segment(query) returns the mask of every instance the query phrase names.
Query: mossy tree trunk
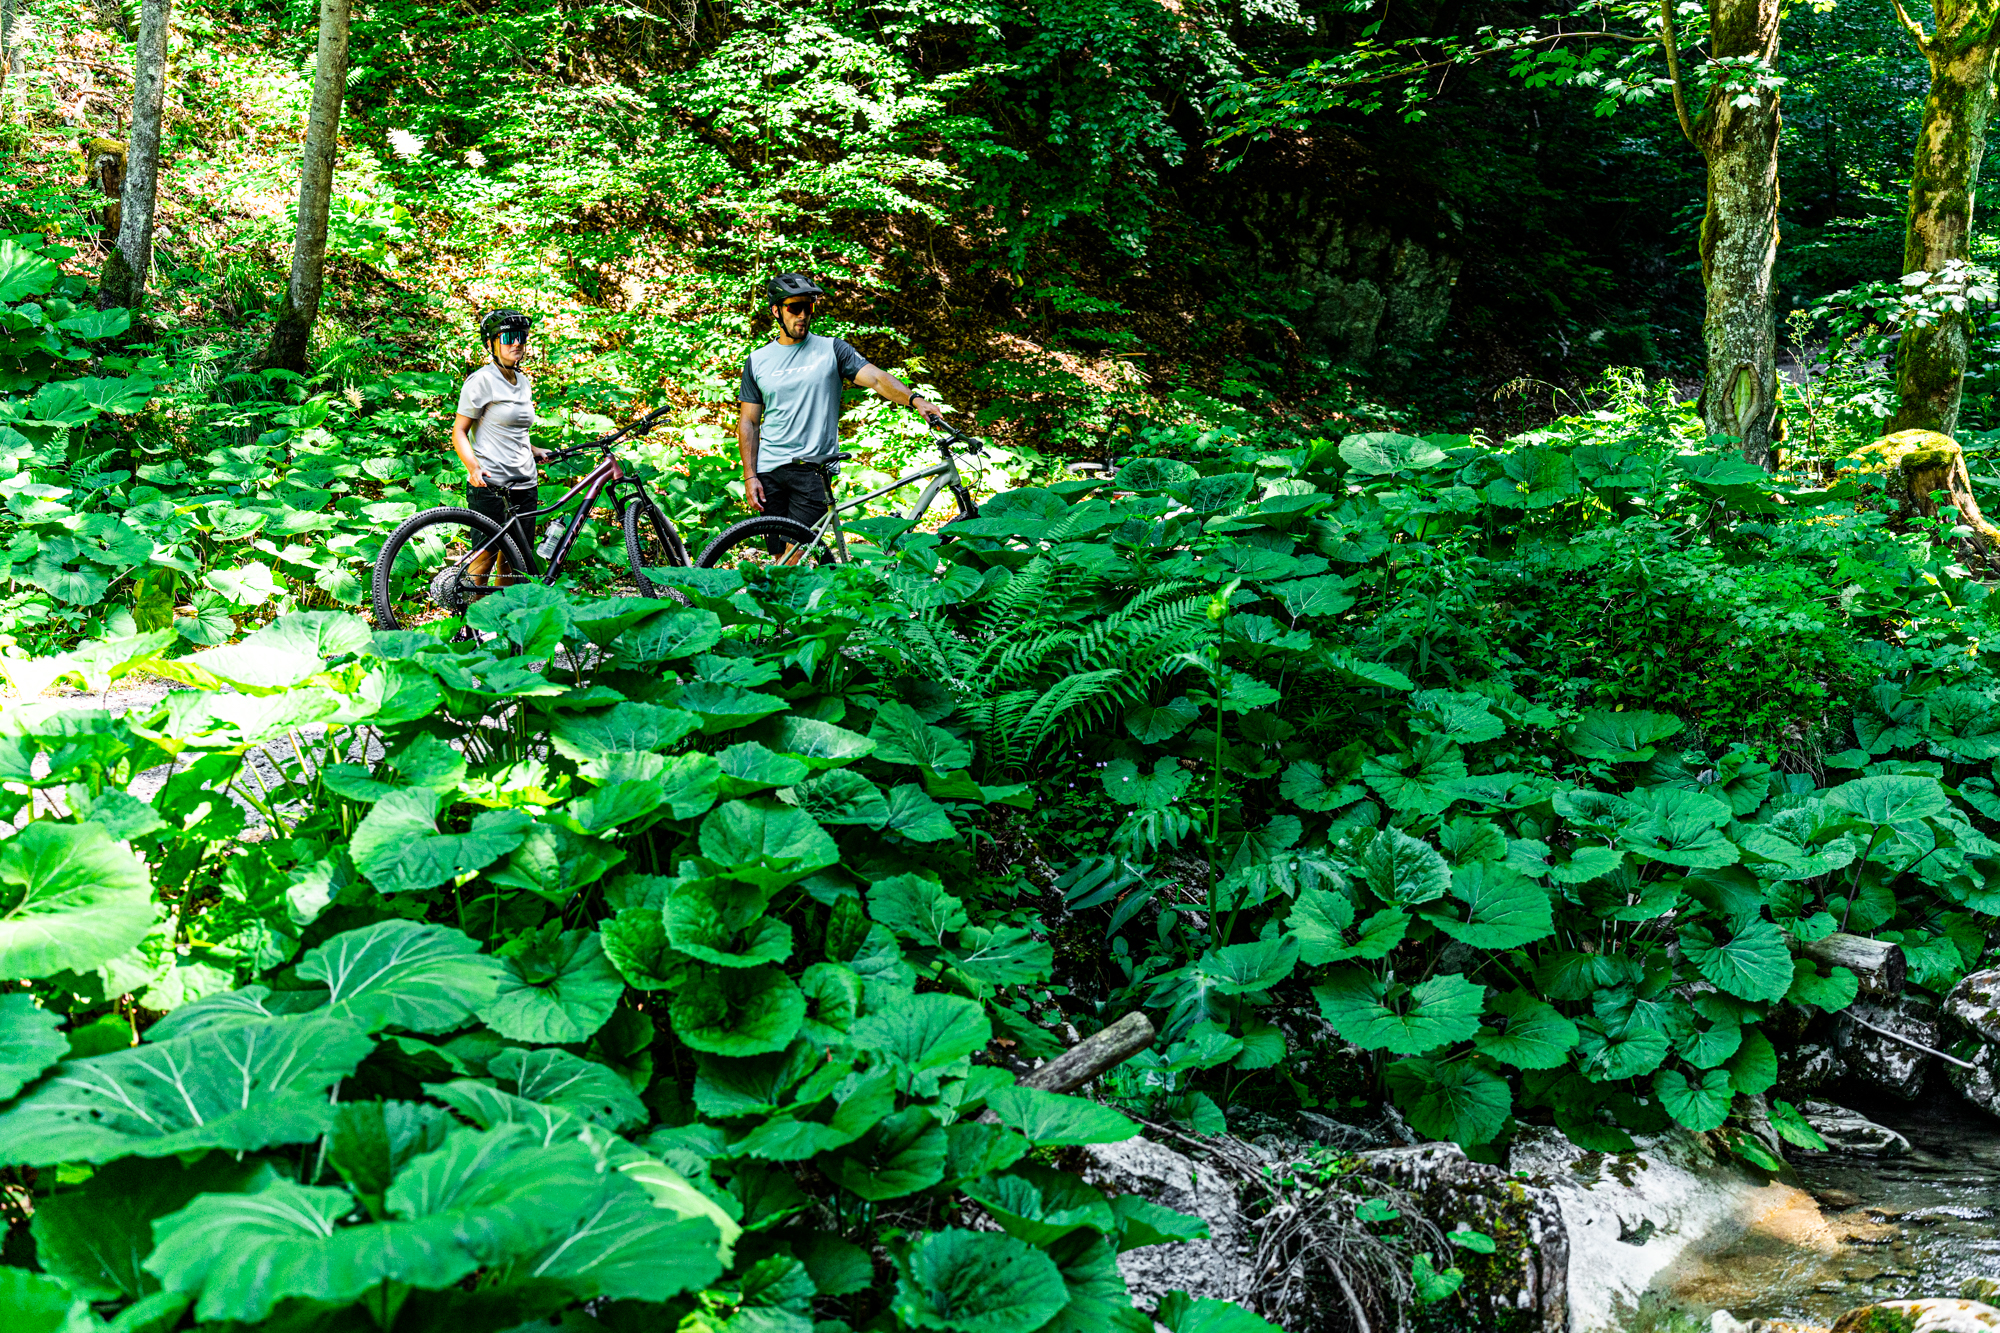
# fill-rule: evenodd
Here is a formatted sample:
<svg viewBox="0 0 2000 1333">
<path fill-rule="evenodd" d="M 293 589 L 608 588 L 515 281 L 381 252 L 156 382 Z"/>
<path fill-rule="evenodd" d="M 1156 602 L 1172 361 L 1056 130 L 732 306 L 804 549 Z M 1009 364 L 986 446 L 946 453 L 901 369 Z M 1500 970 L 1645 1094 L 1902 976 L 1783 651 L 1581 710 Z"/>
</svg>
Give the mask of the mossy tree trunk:
<svg viewBox="0 0 2000 1333">
<path fill-rule="evenodd" d="M 1736 437 L 1746 460 L 1766 468 L 1774 465 L 1778 418 L 1773 274 L 1778 238 L 1778 183 L 1779 92 L 1774 72 L 1779 45 L 1779 0 L 1711 0 L 1711 53 L 1717 76 L 1691 134 L 1707 161 L 1707 205 L 1699 238 L 1706 302 L 1704 333 L 1707 366 L 1700 406 L 1709 434 Z"/>
<path fill-rule="evenodd" d="M 297 226 L 286 298 L 262 361 L 263 366 L 305 373 L 308 345 L 321 301 L 332 182 L 348 62 L 350 0 L 321 0 L 316 70 L 299 189 Z"/>
<path fill-rule="evenodd" d="M 1895 11 L 1928 61 L 1932 76 L 1916 150 L 1906 228 L 1903 272 L 1942 275 L 1953 262 L 1968 260 L 1976 189 L 1994 97 L 1995 62 L 2000 50 L 2000 0 L 1933 0 L 1936 31 L 1928 36 L 1897 2 Z M 1964 313 L 1947 311 L 1925 326 L 1907 328 L 1899 340 L 1897 366 L 1900 403 L 1888 430 L 1923 428 L 1949 435 L 1955 431 L 1968 352 L 1969 328 Z"/>
<path fill-rule="evenodd" d="M 116 242 L 107 255 L 100 282 L 100 307 L 126 307 L 136 313 L 142 301 L 151 259 L 163 113 L 168 28 L 171 20 L 171 0 L 144 0 L 136 45 L 131 132 L 127 143 Z"/>
</svg>

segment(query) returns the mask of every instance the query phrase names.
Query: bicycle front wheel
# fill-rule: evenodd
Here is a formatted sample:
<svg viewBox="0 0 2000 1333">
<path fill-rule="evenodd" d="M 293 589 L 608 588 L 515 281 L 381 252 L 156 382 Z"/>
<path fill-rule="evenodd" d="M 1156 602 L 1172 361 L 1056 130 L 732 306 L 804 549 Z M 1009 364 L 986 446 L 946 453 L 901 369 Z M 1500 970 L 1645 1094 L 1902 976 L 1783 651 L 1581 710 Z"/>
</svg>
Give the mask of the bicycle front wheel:
<svg viewBox="0 0 2000 1333">
<path fill-rule="evenodd" d="M 442 508 L 421 512 L 401 524 L 384 544 L 374 567 L 372 590 L 377 629 L 398 629 L 464 614 L 476 600 L 504 586 L 531 578 L 536 567 L 511 534 L 504 534 L 496 521 L 468 509 Z"/>
<path fill-rule="evenodd" d="M 806 526 L 792 519 L 776 516 L 759 516 L 741 521 L 725 529 L 705 549 L 697 563 L 700 568 L 747 568 L 828 563 L 834 558 L 831 550 Z"/>
<path fill-rule="evenodd" d="M 629 561 L 640 595 L 650 597 L 671 594 L 671 585 L 657 583 L 648 577 L 647 570 L 686 566 L 689 562 L 687 552 L 676 529 L 657 504 L 649 498 L 639 498 L 628 504 L 624 516 L 624 530 Z"/>
</svg>

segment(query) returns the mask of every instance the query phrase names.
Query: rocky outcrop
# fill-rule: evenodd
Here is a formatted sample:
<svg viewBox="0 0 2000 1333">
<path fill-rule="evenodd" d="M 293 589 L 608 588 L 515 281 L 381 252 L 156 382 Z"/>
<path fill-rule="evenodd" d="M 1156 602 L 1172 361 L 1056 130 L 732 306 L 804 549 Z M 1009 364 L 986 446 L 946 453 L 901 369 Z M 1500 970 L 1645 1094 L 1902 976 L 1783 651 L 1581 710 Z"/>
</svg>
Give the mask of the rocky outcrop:
<svg viewBox="0 0 2000 1333">
<path fill-rule="evenodd" d="M 1116 1260 L 1133 1299 L 1150 1309 L 1170 1290 L 1184 1290 L 1192 1297 L 1237 1301 L 1246 1295 L 1252 1285 L 1246 1255 L 1248 1236 L 1235 1182 L 1228 1175 L 1151 1140 L 1137 1138 L 1088 1148 L 1085 1178 L 1115 1194 L 1136 1194 L 1183 1213 L 1201 1217 L 1208 1225 L 1209 1237 L 1170 1245 L 1140 1247 L 1120 1254 Z"/>
<path fill-rule="evenodd" d="M 1432 1143 L 1363 1153 L 1358 1172 L 1396 1185 L 1419 1201 L 1424 1217 L 1446 1231 L 1472 1229 L 1495 1240 L 1495 1253 L 1486 1256 L 1465 1249 L 1454 1257 L 1467 1279 L 1455 1298 L 1454 1318 L 1463 1326 L 1500 1333 L 1566 1333 L 1570 1326 L 1568 1299 L 1570 1247 L 1562 1212 L 1551 1191 L 1519 1181 L 1501 1168 L 1471 1161 L 1455 1144 Z"/>
<path fill-rule="evenodd" d="M 1778 1055 L 1778 1087 L 1796 1094 L 1816 1092 L 1830 1088 L 1839 1081 L 1844 1071 L 1841 1059 L 1831 1046 L 1816 1042 L 1804 1042 L 1792 1047 L 1780 1049 Z"/>
<path fill-rule="evenodd" d="M 1936 1011 L 1922 1001 L 1907 997 L 1891 1006 L 1857 1002 L 1836 1016 L 1834 1048 L 1848 1078 L 1908 1101 L 1916 1098 L 1935 1059 L 1920 1047 L 1937 1048 L 1941 1039 Z"/>
<path fill-rule="evenodd" d="M 1948 995 L 1943 1006 L 1944 1035 L 1952 1054 L 1972 1067 L 1946 1063 L 1945 1072 L 1949 1081 L 1966 1099 L 1990 1113 L 2000 1116 L 2000 969 L 1968 974 Z"/>
<path fill-rule="evenodd" d="M 1800 1113 L 1833 1151 L 1860 1155 L 1890 1157 L 1908 1155 L 1912 1149 L 1909 1140 L 1899 1132 L 1876 1123 L 1849 1109 L 1824 1101 L 1806 1101 L 1798 1107 Z"/>
<path fill-rule="evenodd" d="M 1929 1298 L 1925 1299 L 1883 1302 L 1849 1311 L 1836 1321 L 1830 1333 L 2000 1333 L 2000 1309 L 1974 1301 L 1954 1298 Z"/>
</svg>

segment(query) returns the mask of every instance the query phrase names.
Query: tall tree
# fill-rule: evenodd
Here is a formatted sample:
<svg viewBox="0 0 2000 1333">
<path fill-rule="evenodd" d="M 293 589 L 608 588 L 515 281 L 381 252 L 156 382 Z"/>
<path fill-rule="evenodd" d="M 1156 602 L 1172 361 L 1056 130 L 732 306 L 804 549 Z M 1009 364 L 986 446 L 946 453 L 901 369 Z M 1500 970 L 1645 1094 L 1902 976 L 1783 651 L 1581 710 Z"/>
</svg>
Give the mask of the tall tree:
<svg viewBox="0 0 2000 1333">
<path fill-rule="evenodd" d="M 308 343 L 321 300 L 332 181 L 347 71 L 351 0 L 321 0 L 316 69 L 299 189 L 296 232 L 286 299 L 261 363 L 267 366 L 305 372 Z"/>
<path fill-rule="evenodd" d="M 1996 54 L 2000 54 L 2000 0 L 1932 0 L 1937 30 L 1928 36 L 1898 0 L 1892 0 L 1898 17 L 1927 59 L 1932 76 L 1916 150 L 1906 225 L 1903 270 L 1906 275 L 1921 272 L 1940 279 L 1954 263 L 1968 260 L 1976 187 L 1993 103 Z M 1921 427 L 1952 434 L 1958 419 L 1970 331 L 1963 311 L 1944 310 L 1925 325 L 1907 327 L 1899 340 L 1897 369 L 1900 405 L 1889 426 L 1893 430 Z"/>
<path fill-rule="evenodd" d="M 166 74 L 167 35 L 171 17 L 171 0 L 144 0 L 135 52 L 131 130 L 127 145 L 116 242 L 106 257 L 100 287 L 100 306 L 137 309 L 142 301 L 151 259 Z"/>
<path fill-rule="evenodd" d="M 1746 460 L 1768 469 L 1774 465 L 1778 416 L 1773 275 L 1778 239 L 1779 82 L 1775 70 L 1779 46 L 1779 0 L 1710 0 L 1711 81 L 1700 117 L 1690 124 L 1681 88 L 1671 0 L 1662 0 L 1663 27 L 1677 113 L 1684 132 L 1703 154 L 1707 164 L 1707 200 L 1699 244 L 1706 300 L 1704 327 L 1706 367 L 1700 407 L 1709 434 L 1736 437 Z"/>
</svg>

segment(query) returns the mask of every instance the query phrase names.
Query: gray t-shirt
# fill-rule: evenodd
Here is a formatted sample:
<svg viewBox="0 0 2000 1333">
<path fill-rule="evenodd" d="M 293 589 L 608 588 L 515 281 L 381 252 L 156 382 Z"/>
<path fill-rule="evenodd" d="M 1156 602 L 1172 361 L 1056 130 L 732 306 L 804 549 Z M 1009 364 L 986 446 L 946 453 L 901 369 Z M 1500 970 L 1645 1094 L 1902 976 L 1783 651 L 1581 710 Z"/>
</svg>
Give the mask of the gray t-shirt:
<svg viewBox="0 0 2000 1333">
<path fill-rule="evenodd" d="M 837 452 L 842 386 L 868 364 L 858 351 L 844 341 L 810 334 L 804 341 L 787 346 L 774 341 L 754 351 L 745 361 L 738 399 L 763 407 L 759 436 L 758 470 L 766 473 L 789 462 L 817 462 Z"/>
<path fill-rule="evenodd" d="M 516 383 L 510 385 L 498 367 L 490 361 L 467 377 L 458 401 L 457 413 L 478 422 L 471 439 L 471 449 L 489 486 L 520 487 L 536 481 L 535 462 L 530 444 L 530 430 L 534 417 L 530 378 L 524 371 L 515 371 Z"/>
</svg>

